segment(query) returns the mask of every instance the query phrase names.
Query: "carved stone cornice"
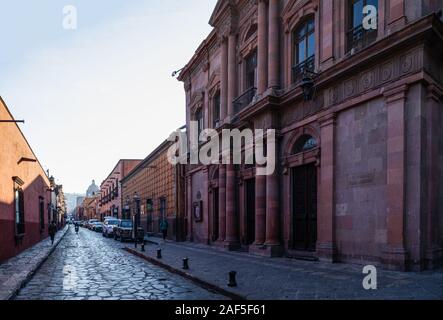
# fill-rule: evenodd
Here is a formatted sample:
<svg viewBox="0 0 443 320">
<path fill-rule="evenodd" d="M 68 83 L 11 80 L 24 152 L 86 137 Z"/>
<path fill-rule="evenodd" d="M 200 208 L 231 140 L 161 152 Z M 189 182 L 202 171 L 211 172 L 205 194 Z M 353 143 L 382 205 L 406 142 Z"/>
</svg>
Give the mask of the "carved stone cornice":
<svg viewBox="0 0 443 320">
<path fill-rule="evenodd" d="M 427 88 L 427 98 L 433 100 L 437 102 L 440 102 L 443 98 L 443 88 L 435 84 L 429 84 Z"/>
</svg>

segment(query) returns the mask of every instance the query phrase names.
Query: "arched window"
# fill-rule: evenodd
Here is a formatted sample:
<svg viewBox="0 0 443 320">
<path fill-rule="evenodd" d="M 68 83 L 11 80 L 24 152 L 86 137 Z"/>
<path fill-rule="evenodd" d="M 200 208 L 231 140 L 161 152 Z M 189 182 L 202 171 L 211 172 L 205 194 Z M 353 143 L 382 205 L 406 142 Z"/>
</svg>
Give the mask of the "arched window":
<svg viewBox="0 0 443 320">
<path fill-rule="evenodd" d="M 315 21 L 313 17 L 306 20 L 294 31 L 293 36 L 293 82 L 298 82 L 307 70 L 314 71 L 315 67 Z"/>
<path fill-rule="evenodd" d="M 318 146 L 317 140 L 313 137 L 309 135 L 302 135 L 296 142 L 293 147 L 292 152 L 292 154 L 296 154 L 314 149 Z"/>
</svg>

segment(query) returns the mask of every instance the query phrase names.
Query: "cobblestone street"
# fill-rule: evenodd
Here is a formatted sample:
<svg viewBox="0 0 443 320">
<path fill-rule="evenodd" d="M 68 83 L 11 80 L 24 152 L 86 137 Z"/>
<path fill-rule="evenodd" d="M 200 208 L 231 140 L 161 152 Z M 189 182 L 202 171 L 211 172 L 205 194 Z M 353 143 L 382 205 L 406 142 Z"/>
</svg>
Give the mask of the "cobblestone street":
<svg viewBox="0 0 443 320">
<path fill-rule="evenodd" d="M 96 233 L 82 228 L 77 236 L 71 227 L 56 249 L 31 280 L 19 293 L 15 299 L 22 300 L 150 300 L 162 300 L 225 299 L 225 297 L 205 290 L 183 279 L 179 276 L 169 273 L 138 258 L 122 250 L 123 245 L 111 239 L 103 238 L 100 233 Z"/>
</svg>

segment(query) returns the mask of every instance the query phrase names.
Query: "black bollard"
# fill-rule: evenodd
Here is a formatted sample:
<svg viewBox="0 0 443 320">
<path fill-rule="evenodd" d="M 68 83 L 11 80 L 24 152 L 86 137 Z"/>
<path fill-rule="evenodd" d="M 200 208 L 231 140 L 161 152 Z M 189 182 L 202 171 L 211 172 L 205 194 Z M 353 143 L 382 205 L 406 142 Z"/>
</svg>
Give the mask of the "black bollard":
<svg viewBox="0 0 443 320">
<path fill-rule="evenodd" d="M 183 261 L 183 268 L 184 270 L 188 270 L 189 268 L 188 262 L 189 260 L 188 258 L 184 258 Z"/>
<path fill-rule="evenodd" d="M 235 271 L 231 271 L 230 273 L 229 271 L 229 281 L 228 286 L 231 287 L 235 287 L 237 286 L 236 279 L 236 273 Z"/>
<path fill-rule="evenodd" d="M 162 257 L 161 251 L 163 251 L 161 249 L 157 249 L 157 259 L 161 259 Z"/>
<path fill-rule="evenodd" d="M 145 244 L 144 240 L 141 244 L 141 251 L 144 252 L 145 252 Z"/>
</svg>

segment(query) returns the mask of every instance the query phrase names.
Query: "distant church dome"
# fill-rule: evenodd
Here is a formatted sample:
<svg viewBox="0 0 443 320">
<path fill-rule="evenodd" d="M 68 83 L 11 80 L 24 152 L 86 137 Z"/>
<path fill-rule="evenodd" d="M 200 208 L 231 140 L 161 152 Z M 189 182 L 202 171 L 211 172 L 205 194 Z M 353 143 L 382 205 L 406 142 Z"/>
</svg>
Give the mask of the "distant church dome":
<svg viewBox="0 0 443 320">
<path fill-rule="evenodd" d="M 92 184 L 88 187 L 86 194 L 87 197 L 92 197 L 97 194 L 100 190 L 98 186 L 95 184 L 95 180 L 92 180 Z"/>
</svg>

